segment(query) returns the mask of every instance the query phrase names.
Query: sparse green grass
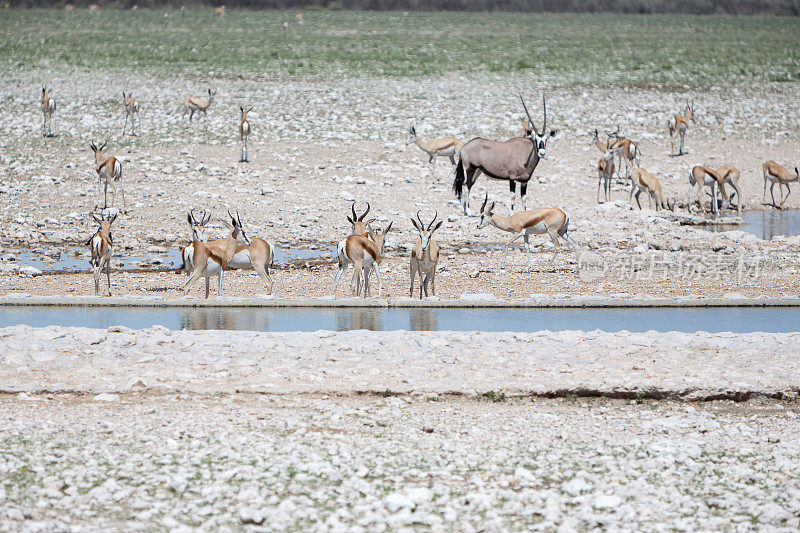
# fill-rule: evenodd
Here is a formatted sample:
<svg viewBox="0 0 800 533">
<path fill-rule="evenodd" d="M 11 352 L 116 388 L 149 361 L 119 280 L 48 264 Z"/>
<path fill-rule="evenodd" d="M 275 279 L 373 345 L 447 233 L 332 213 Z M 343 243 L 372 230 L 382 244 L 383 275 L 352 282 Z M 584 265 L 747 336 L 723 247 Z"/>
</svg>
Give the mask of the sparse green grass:
<svg viewBox="0 0 800 533">
<path fill-rule="evenodd" d="M 13 10 L 0 17 L 0 70 L 95 69 L 136 71 L 150 75 L 188 75 L 249 78 L 300 77 L 322 78 L 358 76 L 411 77 L 469 73 L 480 71 L 502 74 L 525 72 L 565 83 L 609 83 L 689 85 L 751 81 L 796 81 L 800 76 L 800 38 L 796 18 L 666 15 L 470 13 L 384 13 L 351 11 L 307 13 L 305 27 L 291 26 L 289 37 L 284 41 L 280 24 L 292 18 L 289 12 L 232 10 L 222 21 L 209 9 L 190 10 L 183 18 L 179 11 L 171 11 L 168 28 L 163 27 L 163 10 L 105 11 L 95 18 L 83 9 L 68 18 L 61 9 L 33 10 Z"/>
</svg>

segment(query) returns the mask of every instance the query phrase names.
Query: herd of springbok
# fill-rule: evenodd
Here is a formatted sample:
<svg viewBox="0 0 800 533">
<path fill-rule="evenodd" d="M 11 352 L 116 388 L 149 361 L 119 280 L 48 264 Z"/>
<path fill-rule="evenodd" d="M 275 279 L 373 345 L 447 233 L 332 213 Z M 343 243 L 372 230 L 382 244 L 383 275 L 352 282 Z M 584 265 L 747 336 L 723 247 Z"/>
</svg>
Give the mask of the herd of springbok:
<svg viewBox="0 0 800 533">
<path fill-rule="evenodd" d="M 437 157 L 447 157 L 455 167 L 454 192 L 461 201 L 463 214 L 469 216 L 469 197 L 471 188 L 482 173 L 489 178 L 508 182 L 511 195 L 511 212 L 515 210 L 516 186 L 519 182 L 522 209 L 507 217 L 497 214 L 487 194 L 480 209 L 478 229 L 491 225 L 513 235 L 504 245 L 504 266 L 510 245 L 522 236 L 525 246 L 527 263 L 530 268 L 529 235 L 548 234 L 553 244 L 552 264 L 556 257 L 560 238 L 577 251 L 578 245 L 568 233 L 570 216 L 561 208 L 526 209 L 525 201 L 528 183 L 539 162 L 545 157 L 548 140 L 557 135 L 557 130 L 547 130 L 547 100 L 542 96 L 542 131 L 537 128 L 521 95 L 521 104 L 527 118 L 524 122 L 523 136 L 501 141 L 477 138 L 464 142 L 454 137 L 421 140 L 412 125 L 407 144 L 414 143 L 428 155 L 433 177 Z M 204 210 L 198 216 L 193 209 L 187 216 L 193 239 L 182 251 L 185 296 L 198 278 L 205 278 L 205 297 L 209 296 L 210 277 L 218 278 L 217 294 L 222 295 L 223 272 L 232 269 L 253 269 L 262 278 L 270 295 L 274 284 L 270 274 L 275 248 L 265 239 L 247 237 L 239 216 L 228 213 L 230 220 L 221 220 L 230 229 L 227 238 L 206 240 L 205 228 L 211 217 Z M 622 135 L 618 129 L 606 133 L 604 142 L 596 128 L 592 139 L 602 155 L 597 164 L 598 178 L 597 202 L 610 201 L 613 176 L 630 186 L 628 201 L 635 199 L 641 209 L 640 194 L 646 193 L 650 208 L 676 210 L 675 198 L 666 199 L 658 178 L 640 166 L 641 152 L 638 143 Z M 334 291 L 342 274 L 350 264 L 354 269 L 350 285 L 354 295 L 370 296 L 370 277 L 374 272 L 380 297 L 382 289 L 379 267 L 385 252 L 385 239 L 392 226 L 372 228 L 373 219 L 364 220 L 370 209 L 357 216 L 354 202 L 347 220 L 351 223 L 351 234 L 337 243 L 338 268 L 332 286 Z M 113 246 L 110 229 L 118 211 L 107 209 L 115 203 L 117 183 L 122 194 L 123 214 L 126 209 L 121 160 L 105 153 L 106 142 L 99 147 L 92 141 L 98 184 L 98 198 L 103 184 L 103 208 L 97 205 L 92 215 L 99 228 L 88 242 L 95 279 L 95 293 L 99 295 L 100 275 L 105 270 L 110 289 L 110 259 Z M 728 163 L 717 168 L 694 164 L 688 171 L 688 187 L 685 206 L 690 212 L 695 202 L 705 215 L 704 189 L 710 187 L 712 213 L 731 207 L 735 195 L 738 214 L 743 206 L 739 170 Z M 426 224 L 418 211 L 411 223 L 419 238 L 411 251 L 409 296 L 413 296 L 415 280 L 419 276 L 419 297 L 435 295 L 435 277 L 440 249 L 431 236 L 442 226 L 437 214 Z M 783 209 L 790 192 L 790 183 L 800 180 L 800 172 L 796 166 L 793 173 L 772 160 L 763 163 L 764 201 L 768 183 L 774 208 Z M 667 121 L 670 139 L 680 135 L 679 156 L 684 154 L 684 142 L 695 108 L 693 102 L 687 103 L 684 115 L 675 115 Z M 206 115 L 217 91 L 208 88 L 206 97 L 190 96 L 184 100 L 183 113 L 192 122 L 195 113 Z M 40 100 L 43 117 L 42 133 L 46 137 L 54 135 L 52 128 L 57 106 L 48 89 L 43 86 Z M 248 114 L 252 106 L 239 106 L 240 163 L 248 162 L 248 139 L 252 130 Z M 125 116 L 123 135 L 128 131 L 127 123 L 131 122 L 130 135 L 134 135 L 141 103 L 129 93 L 122 92 Z M 779 205 L 773 194 L 775 184 L 779 185 Z M 112 192 L 110 205 L 108 199 L 109 186 Z"/>
</svg>

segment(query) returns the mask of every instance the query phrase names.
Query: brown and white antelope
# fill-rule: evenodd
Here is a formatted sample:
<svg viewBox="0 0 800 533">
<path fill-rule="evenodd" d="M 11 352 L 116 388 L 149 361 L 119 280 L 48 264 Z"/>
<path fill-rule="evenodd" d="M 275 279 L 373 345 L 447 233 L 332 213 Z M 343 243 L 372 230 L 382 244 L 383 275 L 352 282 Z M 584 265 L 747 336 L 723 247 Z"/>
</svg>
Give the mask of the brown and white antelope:
<svg viewBox="0 0 800 533">
<path fill-rule="evenodd" d="M 800 181 L 800 171 L 797 166 L 794 169 L 795 173 L 791 174 L 789 170 L 772 160 L 766 162 L 762 166 L 764 181 L 764 190 L 762 198 L 762 204 L 765 200 L 767 183 L 770 182 L 770 192 L 773 206 L 779 209 L 783 209 L 785 201 L 789 198 L 790 190 L 789 182 Z M 776 204 L 773 191 L 775 183 L 779 185 L 779 196 L 781 199 L 780 207 Z M 782 187 L 787 187 L 787 193 L 785 199 L 782 194 Z"/>
<path fill-rule="evenodd" d="M 419 290 L 420 300 L 423 296 L 423 288 L 426 298 L 428 295 L 428 287 L 429 281 L 431 286 L 431 295 L 435 297 L 435 280 L 436 268 L 439 257 L 439 248 L 437 243 L 431 240 L 433 233 L 441 227 L 443 220 L 434 225 L 438 216 L 438 210 L 427 227 L 422 221 L 418 210 L 417 219 L 411 218 L 413 226 L 417 229 L 420 239 L 412 248 L 410 262 L 410 271 L 411 283 L 409 291 L 409 297 L 413 296 L 415 278 L 418 273 L 420 286 Z"/>
<path fill-rule="evenodd" d="M 680 136 L 680 147 L 678 155 L 683 155 L 684 141 L 686 132 L 692 119 L 692 116 L 695 110 L 693 99 L 691 103 L 687 103 L 685 111 L 683 116 L 679 115 L 675 115 L 668 120 L 668 127 L 671 143 L 671 149 L 674 154 L 674 138 L 676 133 Z"/>
<path fill-rule="evenodd" d="M 594 135 L 596 144 L 603 154 L 603 157 L 599 159 L 597 166 L 598 174 L 598 179 L 597 202 L 600 203 L 600 194 L 601 186 L 604 192 L 605 202 L 610 201 L 611 191 L 611 180 L 613 176 L 615 168 L 614 161 L 614 152 L 611 148 L 611 142 L 610 137 L 606 142 L 605 146 L 599 141 L 598 132 L 595 128 Z"/>
<path fill-rule="evenodd" d="M 191 277 L 184 283 L 183 295 L 187 296 L 192 284 L 201 277 L 210 277 L 216 275 L 218 279 L 218 296 L 222 296 L 223 276 L 224 269 L 228 267 L 236 253 L 239 244 L 248 242 L 247 236 L 242 229 L 239 221 L 228 212 L 232 223 L 223 222 L 230 228 L 229 237 L 208 243 L 196 240 L 192 242 L 191 256 L 189 260 L 192 272 Z M 207 282 L 206 286 L 205 299 L 209 297 L 209 286 Z"/>
<path fill-rule="evenodd" d="M 525 242 L 527 265 L 530 269 L 530 257 L 529 234 L 543 234 L 547 233 L 550 237 L 554 247 L 551 263 L 555 260 L 558 249 L 558 238 L 561 237 L 569 243 L 573 250 L 577 252 L 578 244 L 568 235 L 569 217 L 563 210 L 556 208 L 549 208 L 521 211 L 506 217 L 493 212 L 495 203 L 493 202 L 487 206 L 488 198 L 488 192 L 481 208 L 478 230 L 491 224 L 501 230 L 513 233 L 513 238 L 504 244 L 504 251 L 503 268 L 505 268 L 509 246 L 521 236 Z"/>
<path fill-rule="evenodd" d="M 363 289 L 363 298 L 369 297 L 370 291 L 369 279 L 371 271 L 374 271 L 378 282 L 378 297 L 381 298 L 382 286 L 378 267 L 385 252 L 384 248 L 385 238 L 392 226 L 392 221 L 385 229 L 377 228 L 374 233 L 372 238 L 362 235 L 351 235 L 337 244 L 338 263 L 339 266 L 331 289 L 335 291 L 341 276 L 349 263 L 353 264 L 356 275 L 356 283 L 355 296 L 361 295 L 361 281 L 362 275 L 364 280 Z"/>
<path fill-rule="evenodd" d="M 355 208 L 356 202 L 354 201 L 351 206 L 352 213 L 352 217 L 348 215 L 347 220 L 352 224 L 351 235 L 363 235 L 372 238 L 372 231 L 370 224 L 375 220 L 374 218 L 364 221 L 364 219 L 370 210 L 370 205 L 367 201 L 367 208 L 361 215 L 357 215 Z"/>
<path fill-rule="evenodd" d="M 241 113 L 239 127 L 240 140 L 242 144 L 240 162 L 248 162 L 247 151 L 247 144 L 248 138 L 251 132 L 251 128 L 250 123 L 247 118 L 247 114 L 252 110 L 252 106 L 249 106 L 246 110 L 244 107 L 240 106 Z"/>
<path fill-rule="evenodd" d="M 247 244 L 238 244 L 233 257 L 225 268 L 232 269 L 253 269 L 262 279 L 266 283 L 269 295 L 273 292 L 273 281 L 269 272 L 273 262 L 275 249 L 273 245 L 265 240 L 257 237 L 251 239 L 245 236 Z M 199 219 L 194 213 L 194 208 L 186 216 L 192 230 L 193 241 L 182 251 L 184 273 L 188 276 L 192 274 L 193 268 L 191 257 L 194 252 L 194 241 L 201 241 L 211 245 L 220 246 L 224 243 L 224 238 L 206 242 L 205 227 L 212 216 L 201 209 Z M 236 218 L 240 228 L 244 231 L 238 212 Z M 209 276 L 205 276 L 206 282 L 206 295 L 209 289 Z"/>
<path fill-rule="evenodd" d="M 511 207 L 513 211 L 516 194 L 516 183 L 519 182 L 521 186 L 520 196 L 523 210 L 525 209 L 525 198 L 528 183 L 539 161 L 545 157 L 547 140 L 556 135 L 557 130 L 547 131 L 546 101 L 543 93 L 543 111 L 544 117 L 542 134 L 536 129 L 524 101 L 520 95 L 529 122 L 533 127 L 533 137 L 516 137 L 503 142 L 479 138 L 475 138 L 467 142 L 462 148 L 457 166 L 453 189 L 457 197 L 461 200 L 463 213 L 469 217 L 469 195 L 472 187 L 482 172 L 492 179 L 508 181 L 511 194 Z M 465 184 L 467 188 L 466 194 L 462 191 Z"/>
<path fill-rule="evenodd" d="M 92 14 L 96 15 L 100 13 L 102 9 L 101 8 L 98 4 L 90 4 L 88 7 L 89 12 Z"/>
<path fill-rule="evenodd" d="M 134 119 L 138 119 L 139 115 L 140 105 L 138 100 L 132 97 L 130 93 L 127 96 L 124 91 L 122 92 L 123 98 L 123 104 L 125 111 L 125 122 L 123 128 L 123 135 L 125 134 L 129 117 L 131 121 L 131 135 L 136 137 Z"/>
<path fill-rule="evenodd" d="M 112 156 L 105 157 L 104 153 L 107 142 L 98 148 L 93 141 L 90 145 L 95 155 L 95 169 L 98 175 L 98 186 L 97 193 L 99 197 L 101 183 L 105 181 L 104 188 L 104 209 L 108 207 L 107 196 L 108 187 L 111 186 L 112 190 L 112 201 L 111 205 L 113 206 L 116 194 L 114 182 L 119 182 L 121 190 L 123 202 L 123 212 L 127 212 L 124 191 L 121 180 L 122 176 L 122 167 L 121 162 Z"/>
<path fill-rule="evenodd" d="M 416 133 L 415 126 L 412 125 L 409 131 L 410 136 L 405 145 L 414 143 L 422 150 L 428 154 L 430 167 L 432 176 L 435 180 L 435 171 L 436 157 L 449 157 L 451 164 L 456 165 L 455 157 L 460 155 L 460 152 L 465 143 L 460 139 L 453 137 L 436 138 L 424 141 L 419 138 Z"/>
<path fill-rule="evenodd" d="M 214 9 L 214 11 L 218 14 L 220 18 L 224 18 L 225 16 L 225 4 Z"/>
<path fill-rule="evenodd" d="M 701 212 L 706 213 L 702 199 L 702 191 L 705 186 L 709 186 L 712 191 L 712 199 L 711 203 L 712 211 L 716 216 L 718 214 L 717 197 L 718 190 L 721 190 L 723 207 L 730 206 L 730 199 L 733 195 L 728 198 L 725 188 L 726 183 L 731 185 L 738 196 L 737 211 L 740 216 L 742 203 L 739 185 L 739 171 L 730 165 L 723 165 L 719 169 L 714 170 L 702 165 L 695 165 L 689 169 L 688 177 L 689 181 L 689 188 L 687 191 L 687 210 L 691 212 L 691 207 L 693 203 L 691 200 L 691 193 L 696 187 L 697 191 L 696 197 L 700 206 Z"/>
<path fill-rule="evenodd" d="M 206 116 L 207 110 L 210 106 L 216 93 L 216 90 L 212 91 L 209 87 L 208 92 L 208 99 L 206 100 L 196 96 L 188 97 L 185 101 L 184 106 L 183 117 L 188 111 L 190 114 L 190 123 L 195 112 L 201 113 Z"/>
<path fill-rule="evenodd" d="M 631 177 L 632 185 L 629 197 L 629 203 L 634 196 L 640 209 L 642 208 L 639 198 L 640 194 L 644 191 L 648 196 L 648 206 L 652 209 L 653 200 L 655 200 L 656 210 L 661 208 L 674 211 L 675 200 L 671 204 L 664 201 L 662 189 L 660 182 L 654 175 L 643 168 L 640 167 L 635 169 L 631 173 Z"/>
<path fill-rule="evenodd" d="M 113 214 L 110 218 L 103 214 L 92 213 L 92 217 L 99 225 L 99 227 L 93 236 L 87 241 L 86 245 L 90 247 L 92 265 L 95 284 L 95 295 L 99 295 L 100 279 L 101 273 L 105 270 L 107 278 L 107 295 L 111 296 L 110 272 L 113 241 L 110 230 L 111 225 L 115 220 L 118 214 Z"/>
<path fill-rule="evenodd" d="M 68 15 L 76 11 L 76 6 L 73 4 L 70 3 L 65 5 L 65 13 Z"/>
<path fill-rule="evenodd" d="M 40 100 L 40 104 L 43 115 L 43 137 L 53 136 L 52 128 L 52 124 L 56 110 L 56 102 L 49 94 L 48 90 L 44 87 L 42 87 L 42 92 Z"/>
<path fill-rule="evenodd" d="M 613 153 L 617 155 L 618 162 L 616 170 L 618 178 L 620 175 L 623 159 L 625 163 L 626 172 L 625 181 L 629 180 L 631 169 L 639 167 L 639 162 L 640 150 L 638 144 L 630 139 L 624 137 L 619 134 L 619 126 L 616 131 L 607 133 L 608 137 L 609 148 Z M 601 146 L 598 140 L 598 148 Z"/>
</svg>

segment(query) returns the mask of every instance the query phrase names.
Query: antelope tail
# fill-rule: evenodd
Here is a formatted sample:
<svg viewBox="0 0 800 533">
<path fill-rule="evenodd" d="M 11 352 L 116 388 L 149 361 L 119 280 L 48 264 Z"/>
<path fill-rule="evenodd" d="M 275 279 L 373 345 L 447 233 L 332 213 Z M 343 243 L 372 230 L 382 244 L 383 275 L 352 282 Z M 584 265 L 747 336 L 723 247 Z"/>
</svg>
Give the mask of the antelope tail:
<svg viewBox="0 0 800 533">
<path fill-rule="evenodd" d="M 465 174 L 463 162 L 463 158 L 464 157 L 460 156 L 456 169 L 455 178 L 453 184 L 453 190 L 459 200 L 462 196 L 462 191 L 465 180 Z"/>
</svg>

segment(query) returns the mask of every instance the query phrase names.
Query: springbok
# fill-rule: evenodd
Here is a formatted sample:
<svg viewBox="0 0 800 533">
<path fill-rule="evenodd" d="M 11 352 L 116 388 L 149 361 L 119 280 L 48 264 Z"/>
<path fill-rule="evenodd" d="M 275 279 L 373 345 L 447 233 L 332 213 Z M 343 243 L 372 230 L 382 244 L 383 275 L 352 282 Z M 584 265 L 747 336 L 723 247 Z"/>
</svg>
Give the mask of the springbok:
<svg viewBox="0 0 800 533">
<path fill-rule="evenodd" d="M 224 18 L 225 16 L 225 9 L 226 9 L 224 5 L 223 5 L 214 9 L 214 11 L 218 14 L 220 18 Z"/>
<path fill-rule="evenodd" d="M 65 5 L 65 13 L 68 15 L 76 11 L 76 6 L 73 4 L 69 3 Z"/>
<path fill-rule="evenodd" d="M 289 23 L 285 21 L 284 21 L 282 25 L 283 33 L 283 37 L 284 41 L 286 39 L 289 27 Z"/>
<path fill-rule="evenodd" d="M 639 197 L 642 192 L 648 193 L 648 206 L 652 209 L 653 200 L 655 200 L 656 210 L 662 208 L 674 211 L 675 200 L 671 204 L 664 201 L 662 189 L 660 182 L 655 176 L 643 168 L 639 167 L 631 172 L 631 177 L 632 185 L 629 197 L 629 202 L 635 197 L 638 207 L 642 209 Z"/>
<path fill-rule="evenodd" d="M 683 153 L 685 134 L 692 119 L 692 116 L 694 112 L 694 103 L 692 99 L 691 103 L 687 103 L 685 111 L 683 116 L 679 115 L 675 115 L 668 120 L 668 127 L 671 143 L 671 149 L 674 154 L 674 137 L 676 133 L 679 134 L 680 140 L 680 147 L 678 155 L 683 155 Z"/>
<path fill-rule="evenodd" d="M 618 162 L 616 170 L 619 179 L 623 161 L 624 159 L 626 171 L 625 181 L 629 180 L 631 169 L 640 167 L 638 158 L 640 154 L 640 150 L 638 144 L 630 139 L 624 137 L 619 134 L 619 126 L 615 132 L 607 133 L 611 151 L 617 155 Z M 612 137 L 616 140 L 611 142 Z"/>
<path fill-rule="evenodd" d="M 88 8 L 89 12 L 94 15 L 98 15 L 101 11 L 101 7 L 97 4 L 92 4 L 88 6 Z"/>
<path fill-rule="evenodd" d="M 695 165 L 689 169 L 688 175 L 689 187 L 687 190 L 687 210 L 691 212 L 691 207 L 693 203 L 691 200 L 691 193 L 697 188 L 697 193 L 696 197 L 702 213 L 706 213 L 702 199 L 702 191 L 705 186 L 709 186 L 712 191 L 712 199 L 711 203 L 712 211 L 716 216 L 718 214 L 717 197 L 717 192 L 721 189 L 722 194 L 723 210 L 726 206 L 730 206 L 730 199 L 733 195 L 728 197 L 724 187 L 726 183 L 731 185 L 738 196 L 737 213 L 741 215 L 741 194 L 739 186 L 739 172 L 736 168 L 729 165 L 722 165 L 717 171 L 701 165 Z"/>
<path fill-rule="evenodd" d="M 503 142 L 479 138 L 475 138 L 467 142 L 462 148 L 457 166 L 453 189 L 457 197 L 461 199 L 463 213 L 469 217 L 469 195 L 472 187 L 482 172 L 492 179 L 508 181 L 511 194 L 511 207 L 513 212 L 517 181 L 521 186 L 521 203 L 524 211 L 527 185 L 539 161 L 545 157 L 547 139 L 556 135 L 557 130 L 547 131 L 546 101 L 543 93 L 543 106 L 544 120 L 542 134 L 537 130 L 524 102 L 520 95 L 529 122 L 533 127 L 533 137 L 516 137 Z M 462 193 L 465 183 L 467 188 L 466 194 Z"/>
<path fill-rule="evenodd" d="M 116 213 L 109 218 L 104 214 L 100 214 L 92 213 L 92 218 L 100 225 L 94 235 L 87 241 L 86 245 L 90 247 L 92 265 L 95 284 L 95 295 L 99 295 L 100 279 L 101 273 L 105 270 L 107 278 L 107 287 L 108 291 L 107 295 L 111 297 L 110 271 L 111 261 L 111 257 L 113 242 L 110 230 L 111 225 L 117 217 Z"/>
<path fill-rule="evenodd" d="M 442 226 L 443 220 L 434 225 L 438 216 L 438 210 L 427 227 L 422 221 L 418 210 L 417 219 L 411 218 L 413 226 L 417 229 L 420 239 L 412 248 L 410 262 L 410 271 L 411 283 L 409 291 L 409 297 L 413 296 L 415 278 L 418 272 L 420 280 L 420 300 L 423 296 L 423 288 L 426 298 L 428 295 L 428 283 L 431 283 L 431 295 L 435 297 L 435 276 L 439 255 L 439 248 L 437 243 L 431 240 L 433 233 Z"/>
<path fill-rule="evenodd" d="M 240 242 L 248 243 L 248 239 L 241 227 L 241 223 L 228 211 L 232 224 L 222 221 L 231 229 L 227 238 L 209 243 L 195 240 L 191 243 L 192 249 L 190 260 L 192 275 L 184 284 L 183 295 L 187 296 L 191 286 L 198 278 L 218 275 L 218 296 L 222 296 L 223 276 L 224 269 L 231 263 Z M 209 287 L 206 283 L 205 299 L 209 297 Z"/>
<path fill-rule="evenodd" d="M 236 252 L 226 268 L 243 270 L 252 268 L 262 279 L 266 283 L 269 295 L 273 292 L 273 281 L 270 275 L 269 270 L 272 265 L 274 256 L 274 246 L 265 240 L 257 237 L 248 240 L 248 244 L 237 244 Z M 187 277 L 193 273 L 193 266 L 191 262 L 191 258 L 194 252 L 194 241 L 206 242 L 205 227 L 211 218 L 211 214 L 206 214 L 205 210 L 201 210 L 199 218 L 195 216 L 193 208 L 186 216 L 192 230 L 192 236 L 193 242 L 183 249 L 182 254 L 184 271 Z M 206 243 L 210 245 L 222 246 L 225 239 L 218 239 Z M 209 277 L 217 274 L 213 273 L 205 276 L 206 282 L 206 293 L 208 293 Z M 237 212 L 237 219 L 240 229 L 244 227 Z"/>
<path fill-rule="evenodd" d="M 249 106 L 246 110 L 244 107 L 240 106 L 241 113 L 239 127 L 240 140 L 242 144 L 240 162 L 248 162 L 247 151 L 247 143 L 251 130 L 250 122 L 247 119 L 247 114 L 252 110 L 252 106 Z"/>
<path fill-rule="evenodd" d="M 800 181 L 800 171 L 796 166 L 794 176 L 784 167 L 771 160 L 766 162 L 762 166 L 764 181 L 764 190 L 762 198 L 762 204 L 765 200 L 767 182 L 770 182 L 770 192 L 773 206 L 779 209 L 783 209 L 785 201 L 789 197 L 790 191 L 789 182 Z M 775 202 L 773 190 L 776 183 L 779 185 L 779 195 L 781 198 L 780 208 Z M 785 199 L 782 194 L 782 188 L 784 185 L 787 189 L 787 193 Z"/>
<path fill-rule="evenodd" d="M 195 112 L 202 112 L 204 116 L 207 114 L 207 110 L 210 106 L 213 100 L 213 96 L 216 94 L 216 90 L 212 91 L 209 87 L 208 92 L 208 99 L 206 100 L 196 96 L 188 97 L 185 101 L 184 106 L 183 117 L 188 111 L 190 114 L 190 123 Z"/>
<path fill-rule="evenodd" d="M 42 87 L 42 92 L 40 100 L 41 109 L 43 113 L 43 137 L 53 136 L 52 129 L 52 124 L 56 109 L 56 101 L 49 95 L 48 90 L 44 87 Z"/>
<path fill-rule="evenodd" d="M 610 200 L 611 190 L 611 179 L 614 173 L 615 168 L 614 161 L 614 152 L 611 148 L 611 141 L 609 137 L 604 147 L 599 140 L 597 129 L 594 132 L 596 146 L 603 152 L 603 157 L 599 159 L 597 166 L 598 174 L 598 179 L 597 202 L 600 203 L 600 191 L 602 186 L 606 203 Z"/>
<path fill-rule="evenodd" d="M 363 214 L 357 216 L 355 208 L 356 202 L 354 201 L 351 206 L 352 213 L 352 217 L 348 215 L 347 220 L 352 224 L 351 235 L 363 235 L 372 238 L 372 231 L 370 224 L 375 220 L 374 218 L 364 221 L 364 219 L 370 210 L 370 205 L 367 201 L 367 207 Z"/>
<path fill-rule="evenodd" d="M 139 101 L 133 97 L 129 92 L 128 96 L 123 90 L 123 104 L 125 111 L 125 122 L 123 128 L 123 135 L 126 133 L 128 119 L 130 116 L 131 124 L 131 135 L 136 137 L 134 119 L 138 119 L 140 106 Z"/>
<path fill-rule="evenodd" d="M 414 143 L 422 150 L 428 154 L 432 177 L 435 179 L 435 171 L 436 157 L 449 157 L 451 164 L 456 165 L 455 157 L 459 155 L 461 150 L 465 143 L 458 138 L 452 137 L 437 138 L 426 141 L 421 140 L 416 133 L 415 126 L 412 125 L 409 131 L 410 136 L 405 145 Z"/>
<path fill-rule="evenodd" d="M 543 234 L 547 233 L 550 237 L 554 247 L 551 263 L 555 260 L 558 249 L 558 238 L 561 237 L 569 243 L 573 250 L 577 252 L 578 244 L 568 235 L 569 217 L 563 210 L 556 208 L 548 208 L 517 212 L 508 217 L 499 215 L 493 212 L 495 203 L 493 201 L 487 208 L 488 192 L 480 211 L 480 220 L 477 227 L 481 229 L 491 224 L 501 230 L 513 233 L 513 238 L 504 244 L 504 256 L 502 268 L 505 268 L 509 246 L 521 236 L 525 242 L 527 265 L 530 269 L 530 257 L 529 234 Z"/>
<path fill-rule="evenodd" d="M 384 246 L 385 238 L 392 226 L 392 222 L 383 230 L 377 228 L 372 239 L 362 235 L 351 235 L 337 244 L 338 268 L 331 290 L 335 291 L 341 276 L 349 263 L 353 264 L 356 275 L 356 297 L 361 293 L 361 279 L 363 274 L 364 281 L 363 298 L 368 297 L 370 289 L 369 282 L 370 273 L 374 270 L 378 283 L 378 297 L 381 298 L 382 286 L 378 266 L 381 262 L 384 254 Z"/>
<path fill-rule="evenodd" d="M 123 202 L 123 212 L 127 212 L 123 186 L 121 181 L 122 173 L 122 169 L 121 162 L 112 156 L 105 157 L 104 153 L 107 142 L 98 148 L 93 141 L 90 145 L 95 155 L 95 169 L 98 175 L 98 186 L 97 193 L 99 198 L 100 186 L 101 182 L 105 181 L 104 190 L 104 209 L 108 207 L 107 198 L 107 191 L 110 184 L 112 191 L 112 206 L 113 206 L 116 194 L 114 182 L 119 182 L 121 190 Z"/>
</svg>

